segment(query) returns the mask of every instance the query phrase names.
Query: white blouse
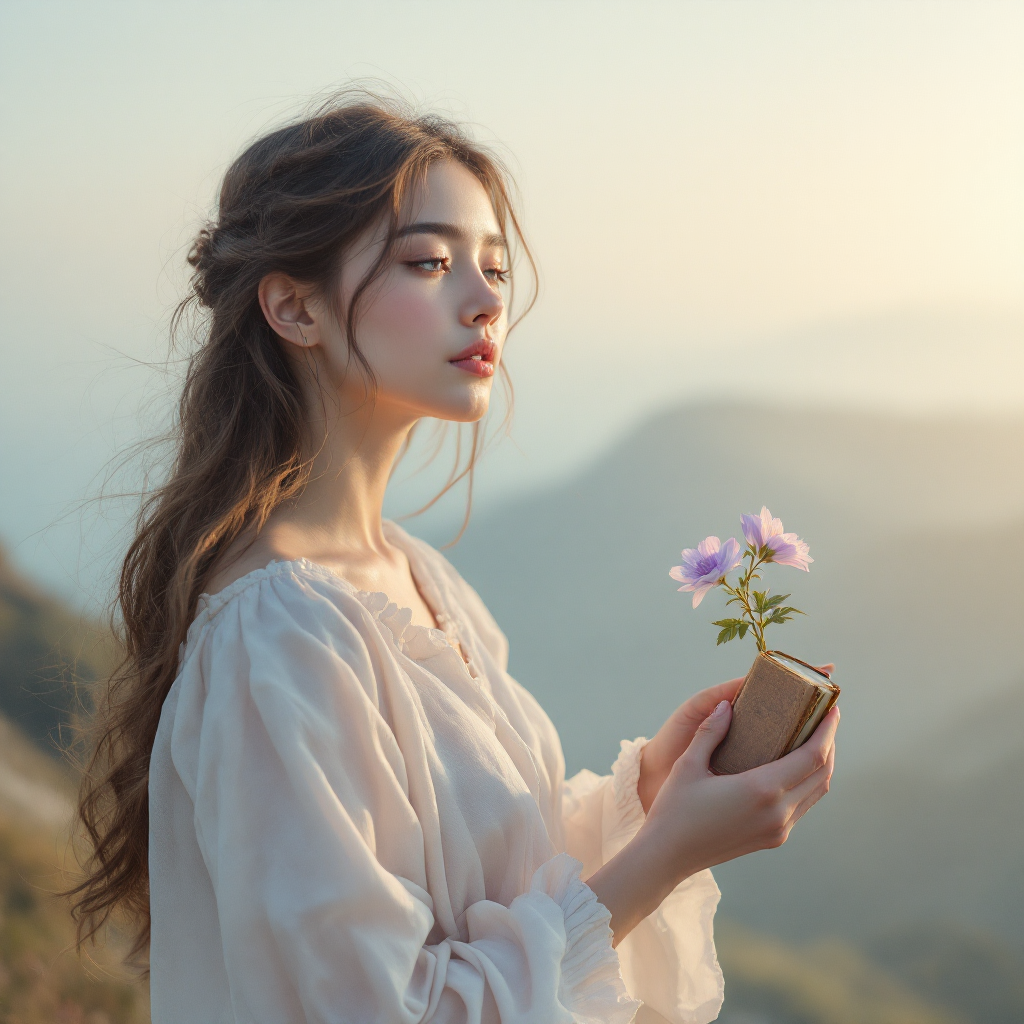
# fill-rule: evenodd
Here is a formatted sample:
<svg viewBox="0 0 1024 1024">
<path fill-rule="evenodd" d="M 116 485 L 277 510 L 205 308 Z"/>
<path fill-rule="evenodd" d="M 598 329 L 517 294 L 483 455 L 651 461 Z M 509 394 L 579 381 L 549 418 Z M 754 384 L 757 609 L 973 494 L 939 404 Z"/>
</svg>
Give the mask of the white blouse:
<svg viewBox="0 0 1024 1024">
<path fill-rule="evenodd" d="M 558 734 L 538 703 L 507 672 L 507 643 L 478 596 L 439 553 L 387 522 L 387 538 L 407 554 L 417 582 L 444 631 L 410 624 L 411 613 L 305 559 L 271 563 L 201 601 L 181 656 L 180 672 L 163 706 L 150 769 L 151 1000 L 153 1024 L 340 1024 L 344 1022 L 459 1022 L 627 1024 L 642 1003 L 674 1024 L 704 1024 L 718 1015 L 724 992 L 711 929 L 719 892 L 709 870 L 691 877 L 613 950 L 608 913 L 583 881 L 635 836 L 645 817 L 636 793 L 642 739 L 625 743 L 609 777 L 583 771 L 567 782 Z"/>
</svg>

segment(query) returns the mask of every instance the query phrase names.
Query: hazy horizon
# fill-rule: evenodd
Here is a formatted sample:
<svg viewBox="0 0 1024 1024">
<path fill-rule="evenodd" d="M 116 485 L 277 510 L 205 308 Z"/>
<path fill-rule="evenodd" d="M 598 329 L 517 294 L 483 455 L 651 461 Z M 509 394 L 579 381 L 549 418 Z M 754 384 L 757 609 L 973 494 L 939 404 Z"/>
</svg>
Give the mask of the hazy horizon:
<svg viewBox="0 0 1024 1024">
<path fill-rule="evenodd" d="M 782 405 L 984 415 L 1024 412 L 1024 149 L 1024 9 L 1015 4 L 786 2 L 589 4 L 520 2 L 497 10 L 470 4 L 173 3 L 138 8 L 115 3 L 6 5 L 0 11 L 0 77 L 9 100 L 0 114 L 7 144 L 0 162 L 0 297 L 4 395 L 0 410 L 0 540 L 51 585 L 74 591 L 73 575 L 109 542 L 109 526 L 88 526 L 81 558 L 75 533 L 79 504 L 94 495 L 111 458 L 159 424 L 172 403 L 174 386 L 149 366 L 165 360 L 169 311 L 184 289 L 184 251 L 211 206 L 220 173 L 246 140 L 339 84 L 366 77 L 463 121 L 507 158 L 521 186 L 527 231 L 541 264 L 539 305 L 512 337 L 506 353 L 518 393 L 514 431 L 481 466 L 478 497 L 482 506 L 574 473 L 653 412 L 683 401 L 751 397 Z M 432 487 L 430 474 L 392 500 L 404 508 Z"/>
</svg>

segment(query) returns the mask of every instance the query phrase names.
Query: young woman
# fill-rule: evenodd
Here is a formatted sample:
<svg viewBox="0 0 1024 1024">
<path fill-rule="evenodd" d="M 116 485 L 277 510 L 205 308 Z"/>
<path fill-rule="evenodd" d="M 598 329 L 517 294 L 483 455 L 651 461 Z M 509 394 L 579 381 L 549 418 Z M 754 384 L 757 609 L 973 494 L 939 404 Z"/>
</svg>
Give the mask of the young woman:
<svg viewBox="0 0 1024 1024">
<path fill-rule="evenodd" d="M 727 731 L 737 680 L 705 691 L 681 706 L 652 740 L 626 741 L 609 777 L 585 772 L 566 782 L 558 734 L 538 704 L 506 671 L 507 642 L 479 598 L 439 553 L 381 517 L 385 487 L 411 431 L 422 417 L 476 424 L 485 415 L 509 326 L 510 246 L 522 242 L 503 171 L 453 125 L 366 100 L 339 102 L 254 142 L 227 170 L 215 223 L 202 231 L 190 255 L 195 303 L 208 311 L 202 342 L 192 356 L 179 408 L 176 457 L 165 483 L 148 498 L 122 572 L 118 597 L 126 661 L 109 688 L 80 811 L 95 850 L 76 907 L 84 935 L 116 909 L 127 911 L 149 956 L 154 1024 L 377 1022 L 627 1022 L 643 1002 L 672 1022 L 711 1021 L 723 998 L 711 927 L 719 895 L 708 867 L 785 841 L 792 826 L 829 788 L 838 712 L 833 712 L 808 744 L 774 764 L 731 778 L 710 774 L 707 759 Z"/>
</svg>

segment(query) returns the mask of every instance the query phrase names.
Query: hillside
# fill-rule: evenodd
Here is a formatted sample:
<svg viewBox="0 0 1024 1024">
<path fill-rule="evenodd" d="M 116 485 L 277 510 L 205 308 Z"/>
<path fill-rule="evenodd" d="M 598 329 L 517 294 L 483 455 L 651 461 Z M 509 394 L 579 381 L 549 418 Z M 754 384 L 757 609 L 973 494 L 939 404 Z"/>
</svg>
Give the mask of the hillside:
<svg viewBox="0 0 1024 1024">
<path fill-rule="evenodd" d="M 983 933 L 956 925 L 935 923 L 892 929 L 861 945 L 828 937 L 789 943 L 720 918 L 716 925 L 716 939 L 726 982 L 726 998 L 719 1024 L 1019 1024 L 1024 1018 L 1024 957 Z"/>
<path fill-rule="evenodd" d="M 753 645 L 716 648 L 710 620 L 721 616 L 721 598 L 711 594 L 696 612 L 666 575 L 681 549 L 712 533 L 725 537 L 739 532 L 739 514 L 765 504 L 811 543 L 811 573 L 775 568 L 769 581 L 810 614 L 778 631 L 773 643 L 801 657 L 836 661 L 843 713 L 833 791 L 782 848 L 718 868 L 725 915 L 795 943 L 827 935 L 865 948 L 879 932 L 902 928 L 975 928 L 995 947 L 1024 950 L 1024 803 L 1024 680 L 1018 647 L 1024 596 L 1015 581 L 1021 577 L 1024 472 L 1024 425 L 1019 421 L 922 421 L 720 405 L 674 410 L 648 422 L 576 478 L 479 515 L 449 557 L 481 594 L 511 640 L 511 670 L 541 701 L 560 729 L 569 767 L 607 770 L 622 735 L 651 734 L 676 704 L 702 685 L 746 671 Z"/>
<path fill-rule="evenodd" d="M 88 685 L 108 673 L 111 657 L 110 649 L 104 644 L 106 633 L 96 625 L 86 621 L 57 600 L 43 593 L 13 567 L 0 548 L 0 711 L 43 748 L 54 755 L 69 742 L 68 727 L 75 713 L 88 699 Z"/>
<path fill-rule="evenodd" d="M 1021 674 L 1016 639 L 1024 605 L 1020 588 L 1000 587 L 997 580 L 1018 578 L 1024 566 L 1022 547 L 1009 543 L 1024 520 L 1024 474 L 1006 472 L 1009 466 L 1024 465 L 1024 421 L 923 421 L 720 405 L 676 410 L 649 421 L 578 477 L 478 515 L 449 557 L 485 599 L 511 641 L 511 670 L 542 702 L 562 732 L 569 766 L 600 768 L 610 763 L 622 732 L 649 733 L 682 698 L 707 684 L 746 671 L 753 651 L 736 643 L 716 650 L 710 620 L 721 616 L 721 597 L 711 594 L 696 613 L 667 577 L 681 550 L 711 533 L 726 537 L 739 532 L 739 514 L 766 505 L 809 542 L 815 562 L 809 575 L 780 567 L 767 582 L 789 591 L 809 615 L 777 633 L 775 643 L 805 659 L 835 660 L 844 694 L 843 764 L 864 766 L 905 740 L 941 726 L 951 713 L 1016 682 Z"/>
<path fill-rule="evenodd" d="M 864 943 L 881 932 L 953 924 L 972 925 L 1012 949 L 1024 950 L 1024 803 L 1020 796 L 1024 773 L 1024 694 L 1017 689 L 947 729 L 862 772 L 838 778 L 828 798 L 796 829 L 784 849 L 757 854 L 715 869 L 724 894 L 723 911 L 751 925 L 793 939 L 807 936 L 837 934 Z"/>
<path fill-rule="evenodd" d="M 147 1020 L 145 987 L 133 980 L 117 961 L 122 948 L 116 935 L 108 936 L 108 946 L 88 949 L 81 958 L 73 951 L 74 931 L 65 903 L 53 895 L 73 877 L 68 845 L 68 824 L 72 810 L 75 784 L 60 764 L 25 737 L 10 721 L 0 716 L 0 1024 L 142 1024 Z"/>
<path fill-rule="evenodd" d="M 76 783 L 60 750 L 69 742 L 68 726 L 88 692 L 88 684 L 101 677 L 110 656 L 102 641 L 102 632 L 53 598 L 41 593 L 0 555 L 0 1024 L 141 1024 L 148 1019 L 145 988 L 130 977 L 119 964 L 120 945 L 116 933 L 107 937 L 107 945 L 89 949 L 80 957 L 73 951 L 74 931 L 66 904 L 54 895 L 75 876 L 68 841 Z"/>
<path fill-rule="evenodd" d="M 720 960 L 726 980 L 726 1001 L 719 1019 L 720 1024 L 976 1024 L 983 1021 L 961 1013 L 904 983 L 850 944 L 834 940 L 792 945 L 751 931 L 725 920 L 715 928 Z"/>
</svg>

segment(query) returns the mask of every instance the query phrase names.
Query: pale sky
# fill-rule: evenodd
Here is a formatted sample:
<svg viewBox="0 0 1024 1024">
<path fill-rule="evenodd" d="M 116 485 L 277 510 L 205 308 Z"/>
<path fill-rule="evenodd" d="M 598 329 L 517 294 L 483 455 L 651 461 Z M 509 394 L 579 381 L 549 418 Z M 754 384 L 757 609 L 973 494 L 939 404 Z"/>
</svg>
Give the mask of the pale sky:
<svg viewBox="0 0 1024 1024">
<path fill-rule="evenodd" d="M 166 408 L 152 374 L 129 361 L 163 357 L 168 313 L 182 286 L 183 250 L 211 203 L 220 174 L 245 141 L 324 90 L 361 76 L 383 79 L 415 101 L 469 121 L 509 159 L 522 188 L 527 229 L 542 266 L 542 302 L 510 341 L 509 359 L 519 392 L 514 446 L 503 444 L 484 472 L 484 493 L 534 484 L 587 459 L 630 423 L 672 400 L 704 395 L 762 395 L 768 400 L 927 409 L 1024 409 L 1024 3 L 975 0 L 645 3 L 311 2 L 13 3 L 0 3 L 0 78 L 3 94 L 0 164 L 0 537 L 55 586 L 76 570 L 78 526 L 48 525 L 89 493 L 117 447 L 139 436 L 143 415 Z"/>
</svg>

